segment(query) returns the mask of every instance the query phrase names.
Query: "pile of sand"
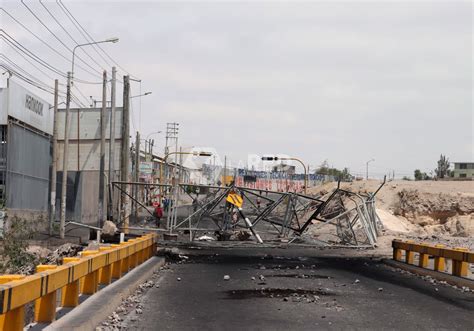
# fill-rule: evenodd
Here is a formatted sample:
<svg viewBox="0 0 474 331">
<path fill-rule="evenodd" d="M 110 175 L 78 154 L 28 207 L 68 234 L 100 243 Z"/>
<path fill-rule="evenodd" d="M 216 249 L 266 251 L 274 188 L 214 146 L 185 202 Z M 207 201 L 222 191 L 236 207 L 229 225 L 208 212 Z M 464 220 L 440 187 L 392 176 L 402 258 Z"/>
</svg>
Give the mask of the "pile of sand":
<svg viewBox="0 0 474 331">
<path fill-rule="evenodd" d="M 419 236 L 440 235 L 462 237 L 474 237 L 474 182 L 470 181 L 404 181 L 399 180 L 389 182 L 377 193 L 376 200 L 377 212 L 387 232 Z M 352 192 L 365 194 L 375 192 L 380 185 L 380 181 L 371 180 L 348 183 L 341 183 L 341 188 Z M 336 188 L 337 183 L 327 183 L 322 186 L 311 188 L 310 193 L 316 195 L 325 195 Z"/>
</svg>

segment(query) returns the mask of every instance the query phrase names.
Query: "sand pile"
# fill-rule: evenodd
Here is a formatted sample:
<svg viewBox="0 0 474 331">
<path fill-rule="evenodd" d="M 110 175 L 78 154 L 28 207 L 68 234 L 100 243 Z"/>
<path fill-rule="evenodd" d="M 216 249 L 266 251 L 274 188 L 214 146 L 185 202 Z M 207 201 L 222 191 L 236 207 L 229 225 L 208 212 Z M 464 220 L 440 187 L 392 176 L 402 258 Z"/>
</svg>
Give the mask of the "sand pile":
<svg viewBox="0 0 474 331">
<path fill-rule="evenodd" d="M 380 191 L 376 197 L 377 212 L 388 233 L 421 236 L 428 236 L 435 235 L 439 236 L 460 237 L 474 237 L 474 182 L 444 181 L 400 181 L 388 182 Z M 341 183 L 341 187 L 352 192 L 367 194 L 376 190 L 380 183 L 379 181 L 371 180 L 348 183 Z M 316 195 L 326 195 L 336 187 L 337 183 L 328 183 L 323 186 L 312 188 L 310 192 Z"/>
</svg>

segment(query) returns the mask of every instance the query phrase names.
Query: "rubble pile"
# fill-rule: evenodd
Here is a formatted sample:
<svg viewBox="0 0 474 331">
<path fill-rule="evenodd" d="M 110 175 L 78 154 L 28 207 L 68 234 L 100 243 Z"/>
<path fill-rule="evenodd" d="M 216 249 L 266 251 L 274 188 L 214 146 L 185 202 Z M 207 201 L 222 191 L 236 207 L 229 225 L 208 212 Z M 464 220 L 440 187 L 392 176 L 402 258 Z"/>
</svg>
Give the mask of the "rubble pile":
<svg viewBox="0 0 474 331">
<path fill-rule="evenodd" d="M 108 317 L 106 321 L 102 322 L 101 325 L 96 328 L 96 331 L 112 331 L 127 330 L 131 327 L 128 323 L 136 321 L 139 315 L 143 314 L 143 305 L 141 302 L 141 297 L 150 289 L 154 287 L 159 287 L 158 281 L 159 277 L 158 271 L 155 271 L 151 279 L 139 285 L 135 292 L 122 301 L 122 302 L 112 314 Z M 161 270 L 169 268 L 165 266 L 159 269 Z"/>
<path fill-rule="evenodd" d="M 454 216 L 474 214 L 474 197 L 470 196 L 464 196 L 441 193 L 436 194 L 421 192 L 415 189 L 404 189 L 398 192 L 399 200 L 395 207 L 394 214 L 399 216 L 403 216 L 412 222 L 423 226 L 433 224 L 444 224 Z"/>
<path fill-rule="evenodd" d="M 67 243 L 62 245 L 47 255 L 43 264 L 57 265 L 61 264 L 64 257 L 73 257 L 77 256 L 79 252 L 83 250 L 82 246 L 75 244 Z"/>
</svg>

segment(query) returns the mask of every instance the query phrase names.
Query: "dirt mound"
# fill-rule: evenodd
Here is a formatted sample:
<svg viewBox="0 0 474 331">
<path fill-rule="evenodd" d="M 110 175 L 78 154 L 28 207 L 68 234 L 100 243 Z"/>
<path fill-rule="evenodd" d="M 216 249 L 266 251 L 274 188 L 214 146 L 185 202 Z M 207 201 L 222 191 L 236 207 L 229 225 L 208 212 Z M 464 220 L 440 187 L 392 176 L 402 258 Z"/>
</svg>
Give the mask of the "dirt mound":
<svg viewBox="0 0 474 331">
<path fill-rule="evenodd" d="M 417 190 L 409 189 L 411 190 L 404 189 L 398 192 L 399 201 L 395 206 L 394 214 L 405 217 L 414 224 L 418 224 L 422 226 L 446 223 L 451 217 L 459 215 L 468 215 L 474 213 L 474 197 L 458 195 L 454 195 L 441 193 L 422 193 Z"/>
<path fill-rule="evenodd" d="M 430 234 L 443 235 L 448 234 L 452 236 L 459 237 L 474 237 L 474 214 L 470 214 L 472 215 L 457 216 L 449 218 L 444 224 L 432 225 L 425 226 L 425 230 Z"/>
<path fill-rule="evenodd" d="M 377 213 L 388 233 L 404 235 L 426 236 L 437 235 L 445 237 L 474 237 L 474 182 L 446 181 L 407 181 L 397 180 L 386 183 L 376 196 Z M 375 192 L 381 182 L 376 180 L 369 180 L 340 184 L 343 189 L 357 193 L 365 193 Z M 320 196 L 326 196 L 336 188 L 337 184 L 333 182 L 309 189 L 310 193 Z"/>
</svg>

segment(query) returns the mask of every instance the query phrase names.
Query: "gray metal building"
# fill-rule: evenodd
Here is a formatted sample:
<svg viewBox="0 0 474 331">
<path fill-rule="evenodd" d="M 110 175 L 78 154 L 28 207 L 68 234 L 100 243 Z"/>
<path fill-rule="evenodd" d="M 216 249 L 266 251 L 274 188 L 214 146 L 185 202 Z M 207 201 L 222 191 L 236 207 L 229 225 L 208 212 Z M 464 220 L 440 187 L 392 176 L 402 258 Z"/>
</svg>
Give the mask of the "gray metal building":
<svg viewBox="0 0 474 331">
<path fill-rule="evenodd" d="M 7 212 L 7 218 L 12 221 L 15 216 L 32 221 L 35 229 L 39 231 L 46 229 L 48 208 L 51 159 L 51 141 L 53 130 L 53 111 L 49 103 L 10 79 L 7 87 L 0 90 L 0 207 Z"/>
</svg>

